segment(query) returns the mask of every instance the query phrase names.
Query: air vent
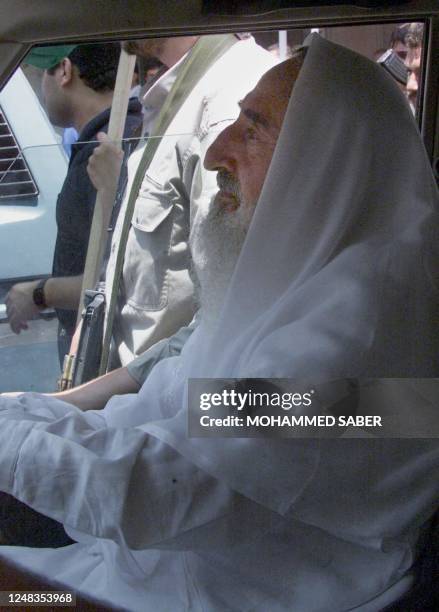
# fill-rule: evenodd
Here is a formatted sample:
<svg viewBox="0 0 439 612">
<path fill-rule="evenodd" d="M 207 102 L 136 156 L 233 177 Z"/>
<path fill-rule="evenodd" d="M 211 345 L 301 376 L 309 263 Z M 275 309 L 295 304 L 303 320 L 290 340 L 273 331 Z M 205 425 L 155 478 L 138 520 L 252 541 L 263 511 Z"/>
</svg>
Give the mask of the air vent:
<svg viewBox="0 0 439 612">
<path fill-rule="evenodd" d="M 2 109 L 0 107 L 0 204 L 5 204 L 8 199 L 33 198 L 38 195 L 38 189 L 16 139 Z M 34 204 L 33 201 L 28 204 Z"/>
</svg>

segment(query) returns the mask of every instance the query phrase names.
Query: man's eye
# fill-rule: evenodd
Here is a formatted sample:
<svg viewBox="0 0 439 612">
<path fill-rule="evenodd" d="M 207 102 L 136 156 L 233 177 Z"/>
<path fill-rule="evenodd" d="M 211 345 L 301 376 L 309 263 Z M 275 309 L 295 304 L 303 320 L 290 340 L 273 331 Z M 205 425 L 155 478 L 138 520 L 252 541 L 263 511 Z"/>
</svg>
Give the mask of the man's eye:
<svg viewBox="0 0 439 612">
<path fill-rule="evenodd" d="M 244 135 L 246 141 L 249 141 L 256 140 L 257 136 L 256 130 L 253 128 L 246 128 Z"/>
</svg>

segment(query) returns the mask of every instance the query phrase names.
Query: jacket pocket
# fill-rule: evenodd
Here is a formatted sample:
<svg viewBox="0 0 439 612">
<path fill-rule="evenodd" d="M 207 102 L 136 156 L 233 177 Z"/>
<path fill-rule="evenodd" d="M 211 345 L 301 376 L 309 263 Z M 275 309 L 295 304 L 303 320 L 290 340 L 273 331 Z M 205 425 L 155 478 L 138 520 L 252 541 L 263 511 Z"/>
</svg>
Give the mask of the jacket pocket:
<svg viewBox="0 0 439 612">
<path fill-rule="evenodd" d="M 161 310 L 167 303 L 167 277 L 173 225 L 174 209 L 174 194 L 172 187 L 168 190 L 149 180 L 147 187 L 142 187 L 135 207 L 126 249 L 123 274 L 125 297 L 124 301 L 133 307 L 140 310 Z"/>
</svg>

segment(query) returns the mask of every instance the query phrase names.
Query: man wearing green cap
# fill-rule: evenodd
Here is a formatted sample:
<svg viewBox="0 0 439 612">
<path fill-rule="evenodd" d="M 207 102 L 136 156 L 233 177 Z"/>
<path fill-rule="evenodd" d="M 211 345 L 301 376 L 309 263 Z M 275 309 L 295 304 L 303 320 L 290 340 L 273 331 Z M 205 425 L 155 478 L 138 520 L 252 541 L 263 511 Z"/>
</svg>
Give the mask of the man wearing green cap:
<svg viewBox="0 0 439 612">
<path fill-rule="evenodd" d="M 68 172 L 58 199 L 56 213 L 58 230 L 53 263 L 52 278 L 16 284 L 11 289 L 6 299 L 8 317 L 12 331 L 18 334 L 27 327 L 27 321 L 38 315 L 39 311 L 47 307 L 55 308 L 59 321 L 58 347 L 61 362 L 68 351 L 76 320 L 76 307 L 83 273 L 96 193 L 86 171 L 88 160 L 96 145 L 96 133 L 107 130 L 120 51 L 120 45 L 116 43 L 51 46 L 35 48 L 24 61 L 43 70 L 42 89 L 45 107 L 50 121 L 58 127 L 74 127 L 79 134 L 79 142 L 73 146 Z M 132 136 L 141 123 L 142 119 L 141 106 L 137 99 L 131 99 L 125 129 L 125 136 Z"/>
<path fill-rule="evenodd" d="M 43 46 L 34 48 L 27 56 L 25 60 L 25 63 L 44 70 L 51 70 L 60 64 L 64 59 L 69 57 L 69 54 L 79 45 L 55 45 L 53 46 Z"/>
</svg>

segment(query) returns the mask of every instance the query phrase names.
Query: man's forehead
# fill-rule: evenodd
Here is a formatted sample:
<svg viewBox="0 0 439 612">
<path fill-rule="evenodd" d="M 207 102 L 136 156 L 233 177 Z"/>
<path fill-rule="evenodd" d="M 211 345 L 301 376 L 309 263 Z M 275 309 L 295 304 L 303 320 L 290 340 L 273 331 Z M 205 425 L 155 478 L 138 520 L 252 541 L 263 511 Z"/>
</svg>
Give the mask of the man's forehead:
<svg viewBox="0 0 439 612">
<path fill-rule="evenodd" d="M 255 124 L 267 129 L 282 122 L 285 111 L 290 95 L 292 86 L 295 80 L 285 66 L 280 64 L 269 70 L 260 80 L 254 89 L 245 96 L 239 103 L 242 114 Z"/>
</svg>

